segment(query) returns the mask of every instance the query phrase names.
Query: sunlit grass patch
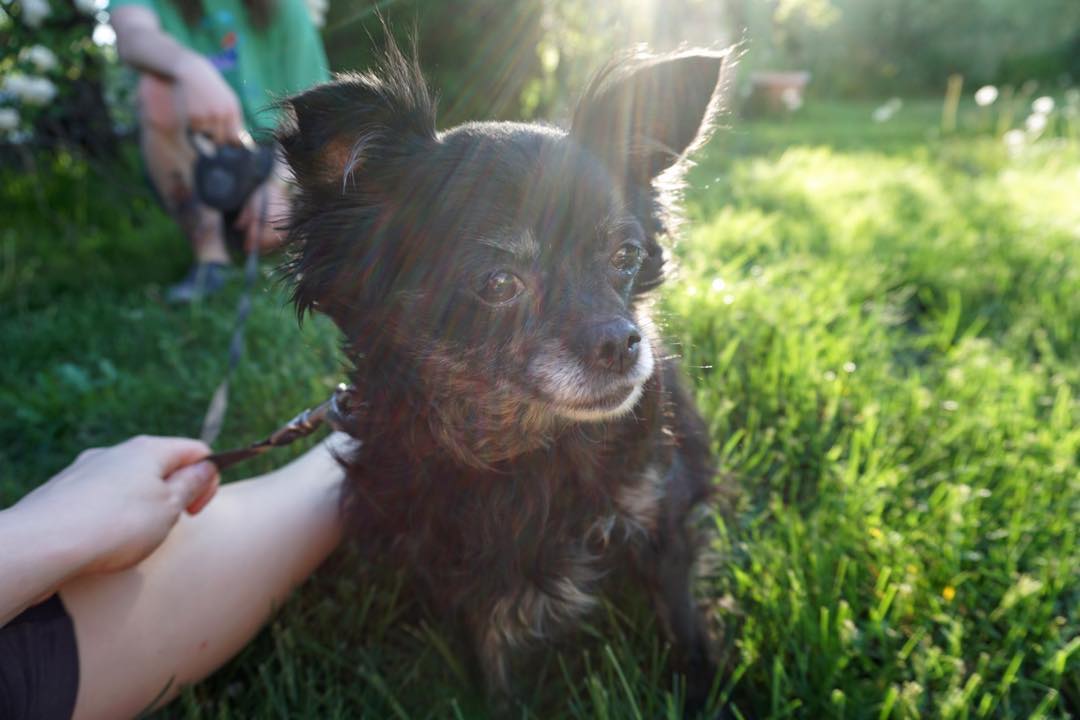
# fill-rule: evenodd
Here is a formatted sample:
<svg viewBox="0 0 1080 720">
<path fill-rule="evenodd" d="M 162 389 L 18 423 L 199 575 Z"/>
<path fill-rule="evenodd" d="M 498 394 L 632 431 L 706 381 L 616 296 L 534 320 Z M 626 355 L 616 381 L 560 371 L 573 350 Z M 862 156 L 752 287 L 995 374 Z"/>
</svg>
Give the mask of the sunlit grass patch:
<svg viewBox="0 0 1080 720">
<path fill-rule="evenodd" d="M 716 549 L 735 562 L 720 566 L 717 593 L 731 592 L 738 607 L 747 716 L 1025 716 L 1067 714 L 1080 697 L 1077 649 L 1080 491 L 1080 405 L 1077 401 L 1080 233 L 1075 147 L 1058 148 L 1066 160 L 1038 155 L 1009 159 L 1002 148 L 977 140 L 916 147 L 909 153 L 841 152 L 824 146 L 791 147 L 764 157 L 735 155 L 712 195 L 698 198 L 698 220 L 680 253 L 680 281 L 666 303 L 717 438 L 717 447 L 742 491 L 742 507 Z"/>
</svg>

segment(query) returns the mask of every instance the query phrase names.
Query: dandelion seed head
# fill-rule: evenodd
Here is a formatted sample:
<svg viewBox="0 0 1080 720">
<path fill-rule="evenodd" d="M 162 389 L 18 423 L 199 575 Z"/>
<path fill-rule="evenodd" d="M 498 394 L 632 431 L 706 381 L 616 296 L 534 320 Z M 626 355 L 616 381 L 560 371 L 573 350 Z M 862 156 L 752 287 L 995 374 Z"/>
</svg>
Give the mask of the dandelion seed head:
<svg viewBox="0 0 1080 720">
<path fill-rule="evenodd" d="M 1034 114 L 1047 115 L 1052 113 L 1055 107 L 1055 102 L 1053 98 L 1049 96 L 1041 96 L 1032 103 L 1032 110 Z"/>
<path fill-rule="evenodd" d="M 1025 134 L 1022 130 L 1014 129 L 1004 133 L 1003 140 L 1008 150 L 1012 153 L 1017 153 L 1022 149 L 1026 142 L 1026 138 Z"/>
<path fill-rule="evenodd" d="M 981 107 L 985 107 L 994 103 L 1000 94 L 998 90 L 995 86 L 987 85 L 980 88 L 975 92 L 974 97 L 976 104 Z"/>
<path fill-rule="evenodd" d="M 893 116 L 897 114 L 902 107 L 903 103 L 899 98 L 894 97 L 890 99 L 873 111 L 872 118 L 876 123 L 883 123 L 891 120 Z"/>
</svg>

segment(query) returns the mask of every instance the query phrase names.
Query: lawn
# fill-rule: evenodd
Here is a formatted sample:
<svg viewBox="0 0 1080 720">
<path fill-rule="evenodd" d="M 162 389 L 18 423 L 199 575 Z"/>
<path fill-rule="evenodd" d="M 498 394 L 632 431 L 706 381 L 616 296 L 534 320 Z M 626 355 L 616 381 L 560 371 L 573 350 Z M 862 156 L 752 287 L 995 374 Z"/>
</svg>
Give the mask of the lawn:
<svg viewBox="0 0 1080 720">
<path fill-rule="evenodd" d="M 1011 155 L 1000 141 L 973 128 L 942 138 L 938 103 L 910 102 L 888 123 L 871 122 L 872 105 L 811 104 L 792 121 L 747 123 L 736 120 L 706 149 L 693 175 L 678 272 L 662 295 L 666 331 L 684 359 L 734 498 L 703 519 L 714 532 L 699 591 L 724 639 L 729 671 L 716 690 L 735 718 L 1049 717 L 1080 713 L 1080 142 L 1043 139 Z M 5 170 L 0 187 L 0 300 L 6 308 L 0 327 L 0 507 L 11 503 L 90 445 L 113 443 L 133 433 L 193 434 L 223 370 L 236 293 L 189 309 L 163 305 L 161 286 L 184 271 L 184 249 L 150 198 L 130 157 L 119 167 L 100 167 L 64 156 L 38 159 L 37 175 Z M 258 640 L 233 663 L 159 715 L 189 718 L 483 717 L 446 629 L 402 590 L 400 580 L 345 549 L 292 599 Z M 581 636 L 545 656 L 542 672 L 525 680 L 523 718 L 652 718 L 678 715 L 650 614 L 636 604 L 608 603 Z M 258 295 L 220 447 L 247 442 L 326 394 L 340 376 L 335 331 L 324 321 L 297 326 L 282 289 L 268 278 Z M 280 463 L 299 448 L 253 462 L 245 474 Z"/>
</svg>

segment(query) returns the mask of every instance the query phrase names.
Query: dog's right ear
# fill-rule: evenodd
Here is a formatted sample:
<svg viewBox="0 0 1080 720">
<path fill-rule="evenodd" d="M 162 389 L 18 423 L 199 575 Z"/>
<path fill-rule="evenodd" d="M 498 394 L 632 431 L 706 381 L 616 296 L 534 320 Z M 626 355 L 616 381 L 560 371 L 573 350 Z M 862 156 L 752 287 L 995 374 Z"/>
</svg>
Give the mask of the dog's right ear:
<svg viewBox="0 0 1080 720">
<path fill-rule="evenodd" d="M 282 101 L 283 119 L 276 137 L 303 193 L 321 197 L 346 193 L 359 174 L 377 173 L 380 163 L 418 150 L 436 140 L 434 100 L 415 62 L 409 60 L 392 44 L 375 73 L 354 73 L 338 75 L 334 80 Z"/>
</svg>

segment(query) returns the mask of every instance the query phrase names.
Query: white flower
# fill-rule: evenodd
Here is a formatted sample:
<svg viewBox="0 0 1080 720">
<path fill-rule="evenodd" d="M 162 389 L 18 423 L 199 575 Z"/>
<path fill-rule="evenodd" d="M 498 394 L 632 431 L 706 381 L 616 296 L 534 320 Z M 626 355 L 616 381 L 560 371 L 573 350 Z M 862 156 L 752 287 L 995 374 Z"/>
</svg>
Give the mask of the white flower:
<svg viewBox="0 0 1080 720">
<path fill-rule="evenodd" d="M 1032 107 L 1033 113 L 1040 115 L 1047 115 L 1054 111 L 1055 103 L 1054 98 L 1047 96 L 1043 96 L 1038 98 L 1033 102 Z"/>
<path fill-rule="evenodd" d="M 33 89 L 26 102 L 35 105 L 44 105 L 50 103 L 56 95 L 56 85 L 48 78 L 31 78 L 33 85 Z"/>
<path fill-rule="evenodd" d="M 93 16 L 101 9 L 98 4 L 97 0 L 74 0 L 74 4 L 77 10 L 84 15 L 89 16 Z"/>
<path fill-rule="evenodd" d="M 33 84 L 31 93 L 25 99 L 29 104 L 44 105 L 52 101 L 57 93 L 57 88 L 55 84 L 47 78 L 41 77 L 37 78 L 30 78 Z"/>
<path fill-rule="evenodd" d="M 980 87 L 975 93 L 974 98 L 977 105 L 984 107 L 991 105 L 996 101 L 999 95 L 998 89 L 991 85 Z"/>
<path fill-rule="evenodd" d="M 1028 132 L 1032 134 L 1038 134 L 1045 130 L 1047 123 L 1047 116 L 1044 114 L 1038 113 L 1034 113 L 1025 120 L 1025 126 Z"/>
<path fill-rule="evenodd" d="M 116 36 L 112 26 L 107 23 L 99 23 L 95 27 L 92 33 L 91 37 L 94 44 L 99 47 L 110 47 L 115 46 L 116 40 Z"/>
<path fill-rule="evenodd" d="M 57 92 L 57 88 L 51 81 L 44 77 L 28 76 L 21 73 L 12 73 L 6 77 L 0 89 L 14 96 L 27 105 L 44 105 L 52 101 Z"/>
<path fill-rule="evenodd" d="M 21 98 L 27 87 L 29 78 L 25 74 L 18 72 L 12 72 L 4 78 L 2 83 L 0 83 L 0 90 L 17 98 Z"/>
<path fill-rule="evenodd" d="M 41 24 L 51 13 L 51 9 L 48 0 L 22 0 L 22 20 L 29 26 L 33 28 L 38 28 Z"/>
<path fill-rule="evenodd" d="M 19 126 L 20 118 L 18 111 L 13 108 L 0 108 L 0 131 L 9 132 L 14 130 Z"/>
<path fill-rule="evenodd" d="M 57 68 L 59 63 L 55 54 L 48 48 L 42 45 L 33 45 L 23 50 L 20 54 L 22 58 L 32 64 L 38 72 L 49 72 Z"/>
<path fill-rule="evenodd" d="M 329 0 L 306 0 L 306 5 L 313 24 L 318 28 L 322 28 L 325 24 L 325 20 L 329 6 Z"/>
</svg>

